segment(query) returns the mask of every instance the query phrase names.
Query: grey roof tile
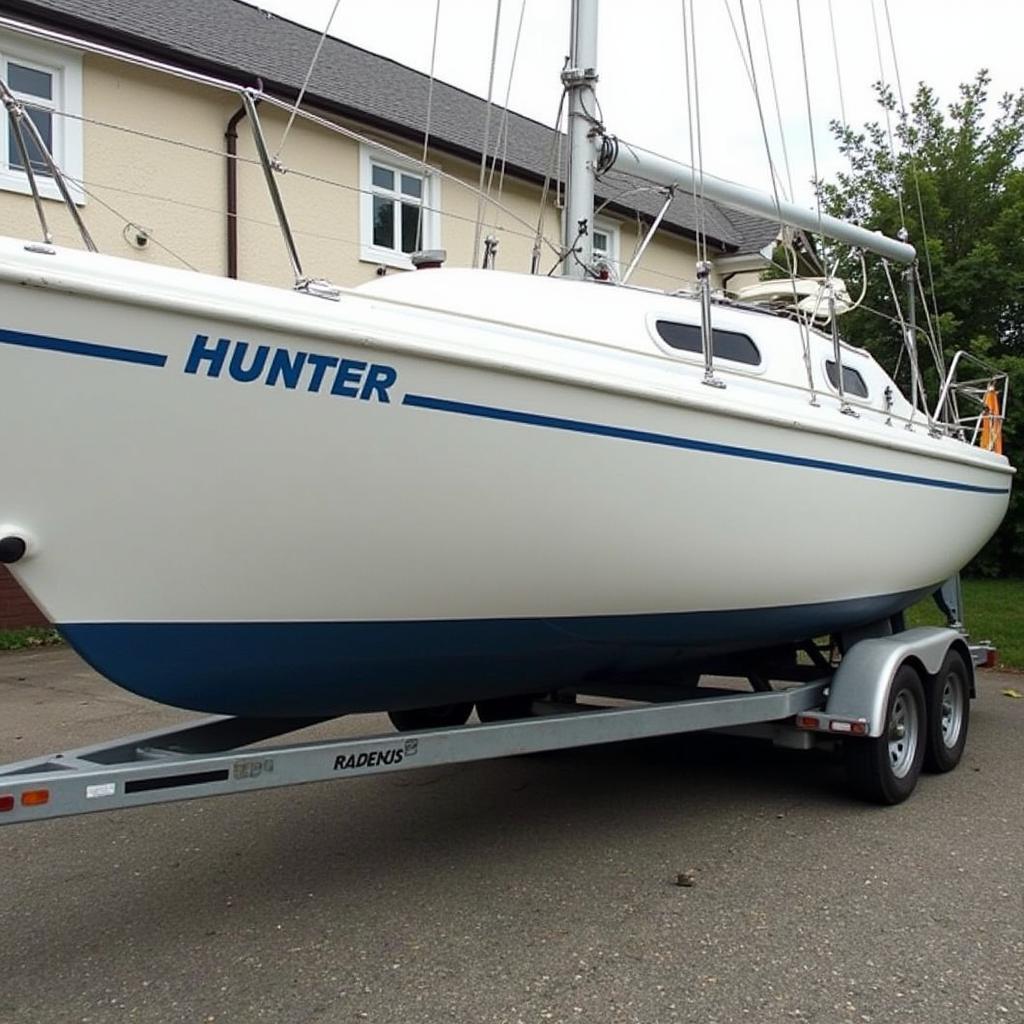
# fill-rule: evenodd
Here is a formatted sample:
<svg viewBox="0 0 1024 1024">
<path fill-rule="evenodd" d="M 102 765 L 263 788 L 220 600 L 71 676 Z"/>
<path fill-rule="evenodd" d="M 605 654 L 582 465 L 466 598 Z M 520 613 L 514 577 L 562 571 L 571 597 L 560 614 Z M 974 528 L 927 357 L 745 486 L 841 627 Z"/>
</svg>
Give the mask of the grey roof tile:
<svg viewBox="0 0 1024 1024">
<path fill-rule="evenodd" d="M 81 34 L 113 40 L 123 46 L 218 74 L 247 85 L 260 78 L 269 90 L 292 98 L 301 86 L 320 36 L 317 32 L 235 0 L 1 0 L 0 9 L 61 26 Z M 309 84 L 307 96 L 310 103 L 373 123 L 410 138 L 422 139 L 426 117 L 429 77 L 401 64 L 328 36 Z M 435 81 L 430 131 L 435 147 L 478 159 L 483 139 L 486 101 L 441 81 Z M 544 178 L 554 132 L 545 125 L 511 111 L 508 120 L 508 164 L 510 172 L 534 179 Z M 729 251 L 755 252 L 775 238 L 775 224 L 726 210 L 708 201 L 705 216 L 707 234 Z M 691 236 L 696 226 L 692 197 L 677 195 L 665 220 L 665 226 Z M 633 192 L 611 207 L 621 213 L 638 212 L 650 219 L 663 203 L 657 192 Z M 609 176 L 598 194 L 604 199 L 633 184 L 620 176 Z"/>
</svg>

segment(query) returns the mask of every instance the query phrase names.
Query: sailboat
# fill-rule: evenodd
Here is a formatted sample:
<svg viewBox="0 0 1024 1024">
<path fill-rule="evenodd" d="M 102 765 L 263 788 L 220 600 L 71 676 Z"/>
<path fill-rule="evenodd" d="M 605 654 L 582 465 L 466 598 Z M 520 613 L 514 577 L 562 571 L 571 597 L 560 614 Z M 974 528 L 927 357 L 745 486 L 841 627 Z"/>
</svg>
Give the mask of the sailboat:
<svg viewBox="0 0 1024 1024">
<path fill-rule="evenodd" d="M 621 169 L 661 185 L 697 190 L 695 169 L 600 134 L 583 115 L 596 79 L 596 2 L 575 0 L 571 65 L 562 76 L 570 95 L 569 201 L 562 277 L 432 267 L 343 290 L 304 280 L 292 292 L 13 238 L 0 238 L 0 432 L 8 441 L 0 505 L 0 557 L 85 661 L 119 686 L 173 706 L 250 717 L 321 717 L 361 711 L 418 712 L 560 690 L 629 692 L 639 682 L 672 682 L 746 652 L 794 652 L 814 638 L 889 623 L 970 560 L 997 528 L 1007 508 L 1013 471 L 997 442 L 1006 398 L 994 376 L 980 388 L 986 402 L 974 418 L 960 415 L 952 376 L 934 413 L 904 394 L 871 354 L 841 341 L 833 314 L 827 331 L 769 308 L 714 300 L 706 266 L 696 294 L 665 294 L 594 280 L 590 235 L 595 174 Z M 722 203 L 824 234 L 897 262 L 914 260 L 913 247 L 700 173 L 700 192 Z M 264 146 L 260 153 L 283 230 L 287 223 Z M 821 300 L 836 313 L 836 287 L 825 281 Z"/>
</svg>

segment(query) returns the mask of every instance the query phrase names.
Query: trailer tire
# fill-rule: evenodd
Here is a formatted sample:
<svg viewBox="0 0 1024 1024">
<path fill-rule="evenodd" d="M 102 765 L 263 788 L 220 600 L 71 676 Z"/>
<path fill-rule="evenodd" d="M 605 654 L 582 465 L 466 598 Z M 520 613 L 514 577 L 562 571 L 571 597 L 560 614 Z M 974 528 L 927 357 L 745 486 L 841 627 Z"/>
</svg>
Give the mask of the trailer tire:
<svg viewBox="0 0 1024 1024">
<path fill-rule="evenodd" d="M 481 723 L 488 723 L 501 722 L 532 717 L 534 700 L 539 699 L 534 695 L 529 694 L 485 699 L 476 702 L 477 716 Z"/>
<path fill-rule="evenodd" d="M 967 737 L 970 712 L 970 674 L 962 653 L 952 648 L 947 654 L 937 676 L 929 680 L 925 688 L 927 724 L 927 736 L 924 760 L 924 770 L 935 773 L 948 772 L 957 766 L 962 757 Z"/>
<path fill-rule="evenodd" d="M 851 784 L 859 795 L 872 802 L 889 805 L 898 804 L 909 797 L 917 784 L 923 762 L 926 742 L 926 710 L 924 690 L 918 673 L 910 664 L 903 664 L 896 673 L 888 695 L 882 735 L 876 738 L 850 739 L 845 742 L 846 765 Z"/>
<path fill-rule="evenodd" d="M 473 710 L 473 703 L 460 703 L 433 707 L 395 711 L 389 711 L 388 716 L 393 726 L 400 732 L 414 731 L 422 729 L 462 726 L 467 722 Z"/>
</svg>

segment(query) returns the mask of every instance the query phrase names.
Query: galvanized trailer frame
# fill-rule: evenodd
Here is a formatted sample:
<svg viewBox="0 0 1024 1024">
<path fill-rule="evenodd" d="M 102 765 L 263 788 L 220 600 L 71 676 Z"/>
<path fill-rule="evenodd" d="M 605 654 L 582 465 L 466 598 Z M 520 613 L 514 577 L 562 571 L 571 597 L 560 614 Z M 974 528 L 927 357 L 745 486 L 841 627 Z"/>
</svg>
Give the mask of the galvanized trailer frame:
<svg viewBox="0 0 1024 1024">
<path fill-rule="evenodd" d="M 698 688 L 682 699 L 615 707 L 537 701 L 535 718 L 267 747 L 251 746 L 327 720 L 319 719 L 284 720 L 217 717 L 0 766 L 0 824 L 36 821 L 71 815 L 510 756 L 706 730 L 722 730 L 769 737 L 782 745 L 810 748 L 821 736 L 864 742 L 884 734 L 890 686 L 903 665 L 912 664 L 924 679 L 932 677 L 953 648 L 973 662 L 976 656 L 956 629 L 927 628 L 858 641 L 847 653 L 835 674 L 759 692 Z"/>
</svg>

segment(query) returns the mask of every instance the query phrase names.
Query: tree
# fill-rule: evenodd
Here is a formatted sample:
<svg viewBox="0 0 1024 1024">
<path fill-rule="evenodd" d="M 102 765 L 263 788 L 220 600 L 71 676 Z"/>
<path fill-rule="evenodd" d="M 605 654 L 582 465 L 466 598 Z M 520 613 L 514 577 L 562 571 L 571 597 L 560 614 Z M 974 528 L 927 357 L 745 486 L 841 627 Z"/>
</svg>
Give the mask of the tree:
<svg viewBox="0 0 1024 1024">
<path fill-rule="evenodd" d="M 983 69 L 971 82 L 960 87 L 958 100 L 943 111 L 933 91 L 921 83 L 908 112 L 899 110 L 890 89 L 875 85 L 885 122 L 867 123 L 861 132 L 834 121 L 831 127 L 850 168 L 822 187 L 823 205 L 832 213 L 895 236 L 904 225 L 919 254 L 920 275 L 927 292 L 927 311 L 918 301 L 918 318 L 924 327 L 933 320 L 932 336 L 940 339 L 947 366 L 958 349 L 966 349 L 1010 374 L 1010 401 L 1004 431 L 1004 450 L 1020 452 L 1024 435 L 1024 168 L 1024 91 L 1002 96 L 992 117 L 987 117 L 989 76 Z M 869 349 L 890 368 L 898 364 L 900 387 L 910 386 L 899 327 L 892 322 L 897 307 L 883 263 L 869 260 L 865 303 L 842 319 L 845 338 Z M 1024 575 L 1024 499 L 1018 487 L 1000 531 L 971 566 L 971 571 L 988 575 Z M 838 258 L 840 272 L 856 295 L 862 277 L 859 257 L 836 249 L 822 253 L 827 262 Z M 935 371 L 924 374 L 933 404 L 939 384 Z M 904 287 L 896 268 L 891 268 L 898 301 L 904 303 Z"/>
</svg>

